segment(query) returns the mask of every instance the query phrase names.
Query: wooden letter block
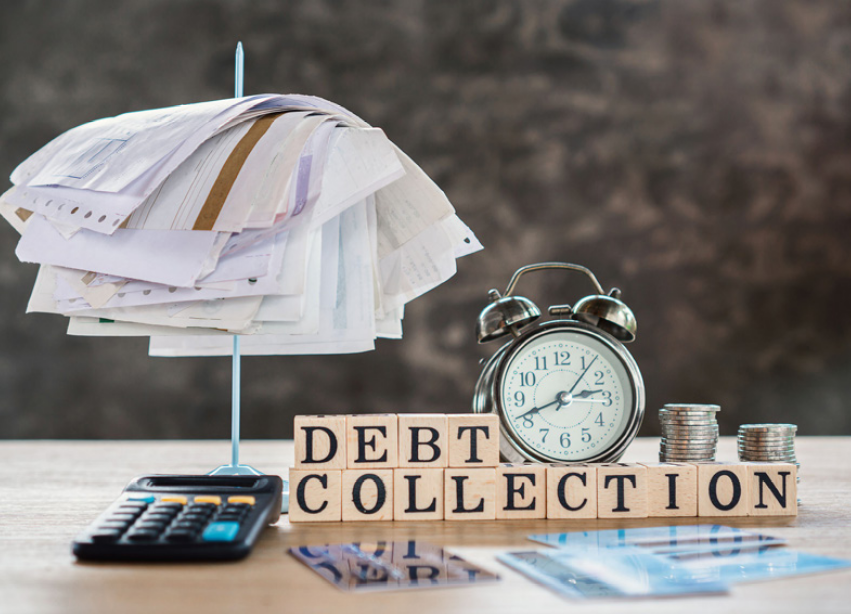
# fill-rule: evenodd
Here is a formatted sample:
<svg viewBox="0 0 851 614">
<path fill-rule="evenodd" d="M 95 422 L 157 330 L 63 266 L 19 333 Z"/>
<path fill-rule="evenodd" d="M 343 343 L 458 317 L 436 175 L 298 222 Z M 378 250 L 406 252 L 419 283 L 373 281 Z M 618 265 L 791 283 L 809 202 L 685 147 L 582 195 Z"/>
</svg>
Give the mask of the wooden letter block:
<svg viewBox="0 0 851 614">
<path fill-rule="evenodd" d="M 749 492 L 748 469 L 746 463 L 729 463 L 708 462 L 696 464 L 698 472 L 698 516 L 747 516 L 749 512 Z"/>
<path fill-rule="evenodd" d="M 697 517 L 697 469 L 695 465 L 684 463 L 664 463 L 642 463 L 647 469 L 648 515 L 652 517 Z"/>
<path fill-rule="evenodd" d="M 321 469 L 346 469 L 346 416 L 311 416 L 299 415 L 294 418 L 295 468 Z"/>
<path fill-rule="evenodd" d="M 392 468 L 398 466 L 398 418 L 396 414 L 360 414 L 347 416 L 346 430 L 347 434 L 347 464 L 349 469 Z"/>
<path fill-rule="evenodd" d="M 429 468 L 446 467 L 448 462 L 447 425 L 447 417 L 443 414 L 399 414 L 398 419 L 399 461 L 398 466 L 403 468 L 416 467 Z"/>
<path fill-rule="evenodd" d="M 449 467 L 495 467 L 499 465 L 499 417 L 495 414 L 453 414 L 448 416 L 449 446 Z"/>
<path fill-rule="evenodd" d="M 643 518 L 648 516 L 647 469 L 642 465 L 631 463 L 597 464 L 598 518 Z"/>
<path fill-rule="evenodd" d="M 446 520 L 495 520 L 495 490 L 496 468 L 447 468 L 444 475 L 445 497 L 444 511 Z"/>
<path fill-rule="evenodd" d="M 342 471 L 342 521 L 370 521 L 393 520 L 393 469 L 373 469 L 353 470 Z"/>
<path fill-rule="evenodd" d="M 496 468 L 496 519 L 537 519 L 546 518 L 547 507 L 546 502 L 547 493 L 546 474 L 546 466 L 539 464 L 503 464 Z"/>
<path fill-rule="evenodd" d="M 444 520 L 444 472 L 442 468 L 427 469 L 421 468 L 394 469 L 394 519 L 398 521 L 411 520 Z"/>
<path fill-rule="evenodd" d="M 596 518 L 598 513 L 597 492 L 597 470 L 595 465 L 585 464 L 572 465 L 552 464 L 546 466 L 547 472 L 547 518 L 556 519 L 579 518 Z"/>
<path fill-rule="evenodd" d="M 289 483 L 291 496 L 288 516 L 290 522 L 339 522 L 342 518 L 341 510 L 342 494 L 341 470 L 325 470 L 289 469 Z"/>
<path fill-rule="evenodd" d="M 797 515 L 797 466 L 790 463 L 748 463 L 747 467 L 750 498 L 749 515 L 756 516 L 792 516 Z"/>
</svg>

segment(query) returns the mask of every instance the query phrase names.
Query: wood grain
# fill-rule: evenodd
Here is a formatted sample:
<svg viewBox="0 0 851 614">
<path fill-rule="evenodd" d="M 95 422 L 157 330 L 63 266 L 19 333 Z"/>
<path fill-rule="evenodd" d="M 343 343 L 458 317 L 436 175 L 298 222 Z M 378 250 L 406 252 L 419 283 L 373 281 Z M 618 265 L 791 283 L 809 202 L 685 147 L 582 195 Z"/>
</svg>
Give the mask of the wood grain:
<svg viewBox="0 0 851 614">
<path fill-rule="evenodd" d="M 312 523 L 291 525 L 284 516 L 277 526 L 266 531 L 251 556 L 242 562 L 227 564 L 77 564 L 69 551 L 71 539 L 113 500 L 131 477 L 147 473 L 203 473 L 229 459 L 230 447 L 227 441 L 97 442 L 9 441 L 0 443 L 0 597 L 4 613 L 135 613 L 194 611 L 216 614 L 235 611 L 368 614 L 409 611 L 415 602 L 417 612 L 467 613 L 485 611 L 489 614 L 556 611 L 588 607 L 567 602 L 498 563 L 494 556 L 507 550 L 530 549 L 526 536 L 533 533 L 695 523 L 695 518 L 662 519 L 481 521 L 473 523 L 443 522 Z M 500 574 L 504 581 L 494 586 L 361 595 L 339 593 L 287 554 L 289 547 L 314 544 L 405 539 L 420 539 L 443 545 Z M 851 438 L 800 437 L 796 447 L 801 464 L 798 517 L 730 517 L 719 521 L 734 526 L 757 529 L 788 539 L 790 547 L 830 556 L 851 557 L 851 463 L 836 461 L 851 455 Z M 851 571 L 742 585 L 723 597 L 594 603 L 594 614 L 620 613 L 678 614 L 688 607 L 689 612 L 767 614 L 808 612 L 847 612 L 851 596 Z M 293 459 L 293 442 L 244 442 L 242 460 L 270 473 L 285 474 Z M 651 461 L 658 453 L 658 438 L 638 439 L 627 452 L 626 461 Z M 721 438 L 719 460 L 736 460 L 734 438 Z"/>
</svg>

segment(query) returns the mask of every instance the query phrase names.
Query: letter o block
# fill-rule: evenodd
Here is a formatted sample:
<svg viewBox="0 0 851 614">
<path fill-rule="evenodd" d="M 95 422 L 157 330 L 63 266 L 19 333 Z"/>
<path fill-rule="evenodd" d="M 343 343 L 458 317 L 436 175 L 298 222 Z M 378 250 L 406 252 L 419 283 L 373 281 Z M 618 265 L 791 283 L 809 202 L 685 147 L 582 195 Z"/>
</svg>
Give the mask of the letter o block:
<svg viewBox="0 0 851 614">
<path fill-rule="evenodd" d="M 749 512 L 750 500 L 747 463 L 729 463 L 707 462 L 696 464 L 698 469 L 698 516 L 747 516 Z"/>
<path fill-rule="evenodd" d="M 557 464 L 549 464 L 547 468 L 547 518 L 556 519 L 588 519 L 597 517 L 597 479 L 596 466 L 588 464 L 571 465 Z"/>
<path fill-rule="evenodd" d="M 338 522 L 342 519 L 341 510 L 341 497 L 342 491 L 340 470 L 314 470 L 290 469 L 289 473 L 290 499 L 288 518 L 291 523 L 304 522 Z"/>
<path fill-rule="evenodd" d="M 370 521 L 393 520 L 393 469 L 365 469 L 363 470 L 348 470 L 343 472 L 342 479 L 342 521 Z"/>
</svg>

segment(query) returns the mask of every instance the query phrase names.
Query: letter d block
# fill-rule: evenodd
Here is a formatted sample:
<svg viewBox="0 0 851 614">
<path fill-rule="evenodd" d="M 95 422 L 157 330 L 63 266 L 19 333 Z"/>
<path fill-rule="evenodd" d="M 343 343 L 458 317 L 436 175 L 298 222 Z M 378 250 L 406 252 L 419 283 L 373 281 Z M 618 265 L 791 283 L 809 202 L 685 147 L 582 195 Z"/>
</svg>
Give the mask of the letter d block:
<svg viewBox="0 0 851 614">
<path fill-rule="evenodd" d="M 598 512 L 598 518 L 643 518 L 648 516 L 647 473 L 647 468 L 639 464 L 627 463 L 597 464 Z"/>
<path fill-rule="evenodd" d="M 342 472 L 342 521 L 370 521 L 393 520 L 393 508 L 394 504 L 393 491 L 393 469 L 366 469 L 362 470 L 347 470 Z"/>
<path fill-rule="evenodd" d="M 496 519 L 495 510 L 495 492 L 496 468 L 465 469 L 457 468 L 447 468 L 444 473 L 445 502 L 444 511 L 446 520 L 492 520 Z"/>
<path fill-rule="evenodd" d="M 289 469 L 289 482 L 291 497 L 288 517 L 291 523 L 302 522 L 339 522 L 341 518 L 341 497 L 342 491 L 340 470 L 317 470 Z"/>
<path fill-rule="evenodd" d="M 582 519 L 597 518 L 598 509 L 597 496 L 597 470 L 595 465 L 587 464 L 572 465 L 552 464 L 546 466 L 547 472 L 547 518 L 554 519 L 566 519 L 573 518 Z"/>
<path fill-rule="evenodd" d="M 539 519 L 546 518 L 547 507 L 546 502 L 547 493 L 546 476 L 546 466 L 539 464 L 503 464 L 496 468 L 496 519 Z"/>
<path fill-rule="evenodd" d="M 347 465 L 349 469 L 381 468 L 386 469 L 396 467 L 398 463 L 398 418 L 396 414 L 361 414 L 347 416 L 346 430 L 347 434 Z"/>
<path fill-rule="evenodd" d="M 750 503 L 749 494 L 748 468 L 746 463 L 729 463 L 708 462 L 696 464 L 698 472 L 698 510 L 699 516 L 748 516 Z"/>
<path fill-rule="evenodd" d="M 299 415 L 294 418 L 295 467 L 315 470 L 338 469 L 346 469 L 346 416 L 313 416 Z"/>
<path fill-rule="evenodd" d="M 695 465 L 686 463 L 640 463 L 647 468 L 648 512 L 649 517 L 694 517 L 698 516 L 697 505 L 697 469 Z"/>
<path fill-rule="evenodd" d="M 790 463 L 748 463 L 747 467 L 750 497 L 749 515 L 756 516 L 792 516 L 797 515 L 797 466 Z"/>
<path fill-rule="evenodd" d="M 399 467 L 406 468 L 416 467 L 427 468 L 447 467 L 448 461 L 447 416 L 443 414 L 400 414 L 398 418 L 399 438 Z"/>
<path fill-rule="evenodd" d="M 430 469 L 416 468 L 394 469 L 394 520 L 398 521 L 435 520 L 444 520 L 444 470 L 440 468 Z"/>
<path fill-rule="evenodd" d="M 449 467 L 497 467 L 499 463 L 499 442 L 500 432 L 499 419 L 496 414 L 452 414 L 447 417 L 448 421 L 449 443 Z"/>
</svg>

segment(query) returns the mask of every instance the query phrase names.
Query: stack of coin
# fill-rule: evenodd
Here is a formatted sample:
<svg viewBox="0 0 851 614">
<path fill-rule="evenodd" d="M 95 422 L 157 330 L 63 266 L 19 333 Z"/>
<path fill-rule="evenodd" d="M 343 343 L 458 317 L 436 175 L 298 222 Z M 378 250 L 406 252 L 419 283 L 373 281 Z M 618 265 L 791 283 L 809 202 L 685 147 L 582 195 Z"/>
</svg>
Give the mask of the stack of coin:
<svg viewBox="0 0 851 614">
<path fill-rule="evenodd" d="M 740 461 L 771 462 L 784 462 L 793 463 L 799 466 L 796 457 L 794 446 L 794 442 L 797 426 L 792 424 L 746 424 L 739 427 L 738 436 L 738 452 Z"/>
<path fill-rule="evenodd" d="M 660 462 L 694 462 L 715 460 L 716 449 L 718 438 L 718 427 L 716 414 L 720 409 L 719 405 L 696 404 L 666 404 L 659 412 L 662 431 Z"/>
</svg>

